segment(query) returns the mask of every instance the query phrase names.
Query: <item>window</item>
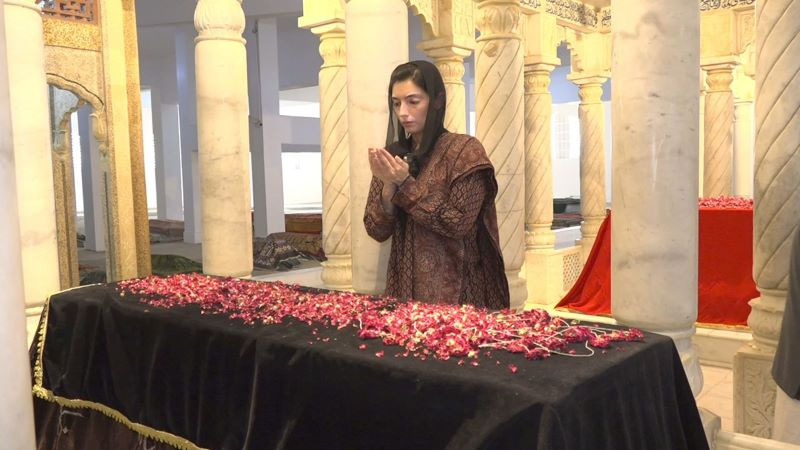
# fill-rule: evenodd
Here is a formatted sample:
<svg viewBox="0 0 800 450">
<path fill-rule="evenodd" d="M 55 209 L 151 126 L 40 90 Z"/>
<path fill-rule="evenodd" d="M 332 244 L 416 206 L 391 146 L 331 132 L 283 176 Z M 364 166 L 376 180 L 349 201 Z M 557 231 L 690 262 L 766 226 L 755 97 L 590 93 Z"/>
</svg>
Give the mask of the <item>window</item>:
<svg viewBox="0 0 800 450">
<path fill-rule="evenodd" d="M 580 154 L 580 131 L 579 120 L 577 110 L 577 104 L 563 104 L 559 105 L 554 105 L 551 121 L 551 134 L 553 153 L 553 159 L 578 159 Z"/>
</svg>

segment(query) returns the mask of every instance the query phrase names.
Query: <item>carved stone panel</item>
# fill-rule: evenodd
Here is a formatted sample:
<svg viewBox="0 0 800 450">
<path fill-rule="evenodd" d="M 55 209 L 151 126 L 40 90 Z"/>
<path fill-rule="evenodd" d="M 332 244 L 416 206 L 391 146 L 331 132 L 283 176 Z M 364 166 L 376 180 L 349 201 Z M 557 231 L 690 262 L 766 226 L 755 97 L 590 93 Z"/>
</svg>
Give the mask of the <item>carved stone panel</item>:
<svg viewBox="0 0 800 450">
<path fill-rule="evenodd" d="M 734 431 L 770 439 L 773 422 L 776 390 L 776 385 L 771 375 L 771 371 L 773 355 L 755 351 L 746 346 L 734 356 Z"/>
</svg>

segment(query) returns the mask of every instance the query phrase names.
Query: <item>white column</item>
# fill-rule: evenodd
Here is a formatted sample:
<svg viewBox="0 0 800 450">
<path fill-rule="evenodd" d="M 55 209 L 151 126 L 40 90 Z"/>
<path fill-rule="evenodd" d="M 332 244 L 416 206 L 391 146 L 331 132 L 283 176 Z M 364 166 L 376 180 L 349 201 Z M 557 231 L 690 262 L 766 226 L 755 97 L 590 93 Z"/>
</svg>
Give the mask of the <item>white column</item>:
<svg viewBox="0 0 800 450">
<path fill-rule="evenodd" d="M 704 162 L 705 158 L 704 154 L 705 144 L 705 101 L 707 89 L 707 86 L 705 82 L 705 72 L 700 68 L 700 84 L 699 117 L 699 140 L 698 163 L 699 167 L 698 174 L 699 179 L 698 192 L 698 197 L 703 197 L 704 187 L 703 183 L 704 177 Z"/>
<path fill-rule="evenodd" d="M 240 0 L 199 0 L 195 12 L 195 26 L 199 34 L 195 41 L 196 84 L 197 94 L 199 158 L 202 190 L 203 232 L 202 248 L 204 273 L 225 276 L 249 276 L 253 270 L 249 153 L 247 75 L 245 42 L 241 35 L 246 21 Z"/>
<path fill-rule="evenodd" d="M 612 71 L 616 88 L 612 90 L 614 156 L 612 185 L 614 204 L 612 226 L 612 314 L 621 323 L 673 337 L 695 396 L 701 392 L 703 380 L 697 356 L 691 344 L 697 312 L 698 250 L 697 160 L 699 102 L 697 93 L 700 40 L 700 21 L 697 3 L 676 1 L 666 13 L 660 0 L 614 0 Z"/>
<path fill-rule="evenodd" d="M 15 162 L 15 151 L 12 135 L 11 101 L 9 97 L 10 71 L 0 70 L 0 204 L 4 205 L 4 213 L 0 215 L 0 246 L 3 250 L 3 256 L 0 260 L 0 283 L 3 287 L 3 300 L 0 304 L 0 315 L 3 321 L 0 331 L 0 340 L 3 344 L 0 351 L 0 358 L 5 366 L 0 377 L 0 397 L 4 406 L 0 413 L 0 434 L 3 438 L 3 447 L 17 449 L 35 449 L 34 421 L 31 390 L 31 375 L 26 342 L 25 299 L 21 253 L 20 220 L 18 210 Z M 12 5 L 8 0 L 0 2 L 0 67 L 9 67 L 8 62 L 14 61 L 13 65 L 24 64 L 24 61 L 7 59 L 4 12 L 16 8 L 31 8 L 20 16 L 33 16 L 33 1 Z M 39 46 L 41 46 L 41 20 L 39 22 Z M 14 89 L 24 88 L 24 83 L 14 84 Z M 43 95 L 46 91 L 43 84 L 40 89 Z M 41 117 L 48 117 L 46 109 Z M 28 17 L 28 26 L 34 17 Z M 35 26 L 27 30 L 37 31 Z M 52 227 L 56 226 L 53 218 Z M 44 119 L 44 127 L 48 125 Z M 24 31 L 18 28 L 16 32 Z"/>
<path fill-rule="evenodd" d="M 526 280 L 520 277 L 520 271 L 525 255 L 524 225 L 525 221 L 524 138 L 524 95 L 522 39 L 520 32 L 521 13 L 518 0 L 483 0 L 478 3 L 476 23 L 480 31 L 476 49 L 476 135 L 485 148 L 494 166 L 499 189 L 496 201 L 500 240 L 510 292 L 512 308 L 522 308 L 527 297 Z"/>
<path fill-rule="evenodd" d="M 50 294 L 60 290 L 60 282 L 55 211 L 49 104 L 47 85 L 44 69 L 44 46 L 42 22 L 39 8 L 33 0 L 9 0 L 4 3 L 8 61 L 14 63 L 7 66 L 9 83 L 14 88 L 10 90 L 10 98 L 17 182 L 18 205 L 24 205 L 19 212 L 23 271 L 26 305 L 29 309 L 41 306 Z"/>
<path fill-rule="evenodd" d="M 429 58 L 433 61 L 442 76 L 446 91 L 447 102 L 445 112 L 444 126 L 448 130 L 455 133 L 466 133 L 466 106 L 465 85 L 463 79 L 465 71 L 464 58 L 471 53 L 470 49 L 449 45 L 443 45 L 437 40 L 431 40 L 420 43 L 418 48 L 424 51 Z"/>
<path fill-rule="evenodd" d="M 467 129 L 466 133 L 474 136 L 476 131 L 475 128 L 475 124 L 470 122 L 471 115 L 474 115 L 475 111 L 475 80 L 474 76 L 475 72 L 475 67 L 474 52 L 472 57 L 471 57 L 465 61 L 465 92 L 466 114 L 466 123 Z"/>
<path fill-rule="evenodd" d="M 175 103 L 162 103 L 159 109 L 161 136 L 161 144 L 162 150 L 160 163 L 163 168 L 163 201 L 164 205 L 163 216 L 159 213 L 159 219 L 179 220 L 183 219 L 183 202 L 181 164 L 180 123 L 179 106 Z M 159 197 L 159 205 L 163 204 Z"/>
<path fill-rule="evenodd" d="M 600 227 L 605 217 L 606 204 L 605 171 L 605 111 L 602 102 L 603 84 L 608 77 L 597 76 L 583 77 L 580 73 L 568 77 L 579 86 L 580 103 L 579 108 L 580 132 L 580 192 L 582 221 L 581 228 L 581 250 L 582 262 L 586 261 L 595 241 Z"/>
<path fill-rule="evenodd" d="M 733 181 L 733 194 L 737 196 L 749 197 L 753 197 L 753 176 L 754 154 L 754 104 L 752 98 L 735 99 L 734 106 L 734 144 L 733 167 L 734 176 Z"/>
<path fill-rule="evenodd" d="M 200 196 L 200 178 L 198 165 L 197 99 L 195 89 L 195 58 L 193 48 L 194 31 L 186 27 L 181 27 L 176 30 L 175 40 L 176 62 L 176 73 L 179 107 L 181 164 L 183 201 L 184 241 L 188 243 L 200 243 L 202 239 L 202 214 Z"/>
<path fill-rule="evenodd" d="M 156 172 L 158 219 L 183 220 L 183 201 L 181 167 L 181 160 L 179 90 L 177 78 L 177 53 L 172 51 L 162 56 L 140 59 L 142 83 L 150 86 L 156 159 Z"/>
<path fill-rule="evenodd" d="M 525 75 L 525 119 L 526 149 L 525 154 L 526 204 L 526 246 L 527 250 L 540 249 L 553 249 L 555 241 L 555 235 L 551 228 L 553 219 L 553 183 L 551 133 L 552 99 L 549 89 L 551 72 L 555 66 L 545 64 L 535 64 Z"/>
<path fill-rule="evenodd" d="M 285 230 L 282 163 L 283 121 L 279 113 L 279 82 L 277 32 L 276 18 L 258 18 L 256 40 L 249 43 L 249 52 L 252 83 L 249 87 L 251 112 L 251 147 L 253 178 L 254 231 L 256 236 L 262 237 Z"/>
<path fill-rule="evenodd" d="M 526 273 L 528 296 L 527 300 L 529 304 L 550 305 L 557 303 L 563 295 L 563 273 L 564 269 L 563 256 L 554 250 L 555 234 L 552 230 L 553 212 L 553 183 L 551 133 L 552 99 L 549 89 L 553 64 L 537 63 L 525 67 L 525 188 L 526 196 L 525 205 Z"/>
<path fill-rule="evenodd" d="M 733 182 L 732 172 L 733 166 L 733 134 L 734 102 L 731 86 L 733 75 L 734 65 L 730 63 L 722 63 L 703 66 L 707 73 L 708 89 L 705 96 L 704 131 L 704 184 L 703 197 L 716 197 L 726 195 L 731 195 Z"/>
<path fill-rule="evenodd" d="M 323 192 L 322 196 L 323 248 L 327 259 L 323 264 L 322 280 L 328 288 L 343 290 L 352 288 L 351 224 L 350 197 L 350 177 L 347 108 L 347 76 L 345 27 L 343 17 L 300 18 L 301 27 L 307 28 L 320 37 L 320 51 L 323 61 L 319 74 L 321 146 L 322 162 Z"/>
<path fill-rule="evenodd" d="M 151 88 L 151 99 L 154 141 L 157 196 L 157 219 L 182 220 L 182 204 L 180 154 L 179 111 L 176 100 L 170 103 L 165 101 L 162 88 L 155 87 Z"/>
<path fill-rule="evenodd" d="M 78 110 L 78 122 L 81 151 L 81 165 L 82 185 L 84 204 L 85 249 L 95 251 L 105 251 L 106 247 L 105 224 L 104 219 L 101 157 L 97 142 L 92 133 L 90 116 L 92 112 L 90 107 L 85 107 Z"/>
<path fill-rule="evenodd" d="M 350 0 L 346 6 L 346 37 L 347 83 L 350 163 L 350 199 L 353 288 L 356 292 L 379 293 L 384 292 L 390 245 L 389 241 L 379 244 L 367 235 L 363 222 L 364 212 L 372 175 L 369 167 L 367 149 L 371 147 L 384 147 L 389 114 L 387 93 L 389 79 L 392 71 L 396 66 L 408 60 L 408 12 L 406 4 L 401 0 Z M 367 41 L 374 45 L 364 45 Z"/>
<path fill-rule="evenodd" d="M 776 388 L 775 411 L 775 420 L 772 432 L 772 439 L 779 441 L 800 445 L 800 429 L 796 426 L 800 421 L 800 400 L 789 396 L 782 388 Z"/>
<path fill-rule="evenodd" d="M 166 195 L 164 157 L 163 134 L 161 115 L 161 101 L 159 88 L 150 84 L 146 84 L 146 79 L 142 76 L 141 81 L 143 87 L 148 86 L 150 90 L 150 113 L 153 141 L 155 178 L 154 179 L 156 186 L 156 219 L 166 219 Z M 146 116 L 142 113 L 142 125 L 143 135 L 146 128 L 145 124 Z M 144 64 L 139 65 L 143 68 Z"/>
<path fill-rule="evenodd" d="M 758 4 L 756 30 L 756 72 L 755 101 L 754 226 L 753 234 L 754 246 L 753 276 L 761 296 L 750 302 L 752 309 L 748 318 L 753 340 L 741 348 L 734 358 L 734 431 L 768 438 L 772 435 L 773 415 L 776 386 L 771 376 L 771 369 L 778 341 L 788 288 L 790 254 L 794 231 L 800 222 L 800 155 L 797 151 L 800 134 L 797 112 L 800 107 L 800 70 L 796 64 L 800 59 L 800 49 L 797 45 L 797 38 L 800 33 L 800 2 L 792 0 L 765 0 Z M 793 418 L 795 428 L 800 422 L 800 416 Z"/>
</svg>

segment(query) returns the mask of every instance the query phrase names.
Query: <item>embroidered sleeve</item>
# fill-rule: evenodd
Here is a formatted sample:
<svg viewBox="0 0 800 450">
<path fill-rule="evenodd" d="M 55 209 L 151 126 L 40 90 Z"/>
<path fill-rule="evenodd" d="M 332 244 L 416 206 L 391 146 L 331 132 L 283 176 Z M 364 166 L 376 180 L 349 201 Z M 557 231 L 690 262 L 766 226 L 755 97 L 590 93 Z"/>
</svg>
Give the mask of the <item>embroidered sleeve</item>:
<svg viewBox="0 0 800 450">
<path fill-rule="evenodd" d="M 480 170 L 464 176 L 453 182 L 449 192 L 425 192 L 423 186 L 415 180 L 409 179 L 402 185 L 394 197 L 393 202 L 399 207 L 404 209 L 412 218 L 416 222 L 435 232 L 448 237 L 458 238 L 463 237 L 472 229 L 478 218 L 487 192 L 486 179 L 486 171 Z"/>
<path fill-rule="evenodd" d="M 395 226 L 396 217 L 385 212 L 381 203 L 381 195 L 383 187 L 383 182 L 373 176 L 371 183 L 365 210 L 364 223 L 367 233 L 374 239 L 379 242 L 386 241 L 393 233 Z"/>
</svg>

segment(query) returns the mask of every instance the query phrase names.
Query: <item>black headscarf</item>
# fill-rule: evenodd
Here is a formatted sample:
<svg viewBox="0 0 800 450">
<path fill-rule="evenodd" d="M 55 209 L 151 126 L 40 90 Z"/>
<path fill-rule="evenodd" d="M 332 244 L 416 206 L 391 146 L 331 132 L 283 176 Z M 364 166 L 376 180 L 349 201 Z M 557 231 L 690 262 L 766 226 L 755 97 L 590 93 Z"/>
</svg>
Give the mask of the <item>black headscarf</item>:
<svg viewBox="0 0 800 450">
<path fill-rule="evenodd" d="M 434 64 L 423 60 L 419 60 L 402 64 L 395 68 L 391 75 L 388 89 L 389 119 L 386 142 L 386 148 L 394 155 L 402 156 L 408 162 L 410 174 L 416 177 L 429 158 L 430 153 L 441 135 L 445 132 L 444 123 L 446 99 L 446 93 L 442 76 Z M 421 142 L 418 148 L 414 151 L 411 137 L 407 135 L 394 111 L 392 99 L 392 89 L 395 82 L 411 80 L 428 94 L 430 100 Z"/>
</svg>

